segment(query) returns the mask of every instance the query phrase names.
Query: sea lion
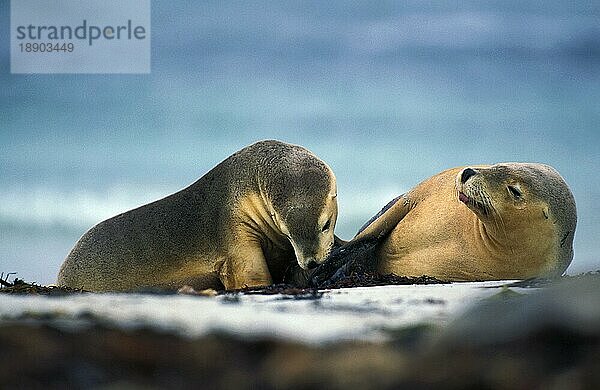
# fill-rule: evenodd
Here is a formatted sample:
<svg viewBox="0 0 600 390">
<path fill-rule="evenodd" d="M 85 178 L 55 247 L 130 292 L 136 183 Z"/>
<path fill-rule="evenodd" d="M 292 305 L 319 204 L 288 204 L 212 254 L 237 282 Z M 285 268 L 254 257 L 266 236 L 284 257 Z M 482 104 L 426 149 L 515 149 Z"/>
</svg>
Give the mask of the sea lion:
<svg viewBox="0 0 600 390">
<path fill-rule="evenodd" d="M 281 281 L 288 268 L 295 263 L 303 270 L 313 268 L 326 259 L 334 241 L 334 230 L 337 218 L 336 180 L 331 168 L 314 154 L 302 147 L 270 140 L 255 143 L 237 152 L 219 164 L 190 186 L 160 200 L 123 213 L 98 224 L 85 233 L 68 255 L 61 268 L 58 277 L 59 285 L 98 291 L 121 291 L 145 288 L 158 288 L 175 289 L 183 285 L 189 285 L 196 289 L 213 288 L 231 289 L 269 284 Z"/>
<path fill-rule="evenodd" d="M 426 275 L 449 281 L 519 279 L 537 276 L 557 276 L 563 273 L 573 259 L 573 240 L 577 221 L 575 200 L 568 186 L 558 172 L 548 165 L 527 163 L 501 163 L 501 164 L 454 168 L 442 172 L 424 181 L 407 193 L 396 198 L 361 228 L 353 239 L 331 254 L 331 258 L 311 274 L 312 284 L 322 284 L 333 274 L 335 279 L 353 272 L 374 271 L 381 274 L 393 273 L 404 276 L 417 276 Z"/>
</svg>

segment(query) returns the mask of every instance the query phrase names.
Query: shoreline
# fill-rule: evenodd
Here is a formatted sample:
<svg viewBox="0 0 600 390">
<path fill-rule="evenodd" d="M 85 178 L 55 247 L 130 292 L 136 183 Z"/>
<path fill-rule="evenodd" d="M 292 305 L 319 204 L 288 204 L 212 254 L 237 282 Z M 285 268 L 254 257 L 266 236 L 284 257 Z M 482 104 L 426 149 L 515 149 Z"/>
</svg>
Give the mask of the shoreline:
<svg viewBox="0 0 600 390">
<path fill-rule="evenodd" d="M 0 375 L 3 385 L 32 388 L 46 388 L 106 386 L 155 388 L 298 388 L 338 388 L 359 387 L 365 389 L 422 388 L 593 388 L 600 380 L 598 365 L 600 354 L 600 276 L 596 274 L 569 279 L 546 287 L 508 287 L 504 284 L 397 286 L 369 287 L 324 291 L 321 298 L 295 300 L 282 294 L 268 295 L 227 294 L 216 297 L 183 296 L 179 295 L 159 296 L 132 294 L 81 294 L 58 297 L 0 295 L 0 355 L 4 357 Z M 342 323 L 359 330 L 354 337 L 314 338 L 309 342 L 297 336 L 310 324 L 328 328 L 327 316 L 337 309 L 347 316 Z M 184 332 L 185 327 L 209 319 L 211 304 L 231 323 L 230 329 L 216 327 L 194 334 Z M 296 337 L 269 329 L 261 334 L 240 331 L 254 324 L 269 324 L 277 315 L 293 318 L 290 329 Z M 386 338 L 372 339 L 363 337 L 366 333 L 375 334 L 376 328 L 360 327 L 359 319 L 378 318 L 391 325 L 385 332 Z M 299 322 L 304 310 L 320 313 L 309 322 Z M 394 318 L 408 319 L 417 312 L 417 321 L 394 322 Z M 102 301 L 110 303 L 102 308 L 95 305 Z M 183 326 L 168 328 L 164 324 L 178 324 Z M 464 305 L 456 305 L 462 296 Z M 191 322 L 181 321 L 188 315 Z"/>
</svg>

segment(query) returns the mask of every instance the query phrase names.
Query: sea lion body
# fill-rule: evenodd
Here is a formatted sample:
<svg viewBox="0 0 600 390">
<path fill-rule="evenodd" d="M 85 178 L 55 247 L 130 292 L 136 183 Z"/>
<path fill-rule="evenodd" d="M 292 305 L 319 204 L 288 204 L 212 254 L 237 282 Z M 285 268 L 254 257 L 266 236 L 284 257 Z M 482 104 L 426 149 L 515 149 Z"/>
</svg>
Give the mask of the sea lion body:
<svg viewBox="0 0 600 390">
<path fill-rule="evenodd" d="M 351 267 L 367 269 L 371 266 L 380 274 L 392 273 L 404 276 L 417 276 L 426 275 L 449 281 L 517 279 L 539 276 L 554 276 L 562 274 L 573 258 L 572 246 L 576 223 L 575 201 L 567 185 L 557 171 L 543 164 L 504 163 L 502 164 L 455 168 L 444 171 L 424 181 L 407 193 L 395 199 L 361 229 L 355 238 L 342 247 L 343 256 L 353 256 L 354 265 L 346 265 L 346 273 Z M 370 241 L 374 243 L 361 258 L 351 251 L 360 243 Z M 340 263 L 340 252 L 331 255 Z"/>
<path fill-rule="evenodd" d="M 58 285 L 83 288 L 96 291 L 121 291 L 152 287 L 174 289 L 186 284 L 198 289 L 224 287 L 228 289 L 270 284 L 274 281 L 280 281 L 288 268 L 296 262 L 303 269 L 314 267 L 326 258 L 333 244 L 337 209 L 335 176 L 326 163 L 304 148 L 276 141 L 262 141 L 242 149 L 225 160 L 188 187 L 167 197 L 116 216 L 98 224 L 83 235 L 63 263 L 58 278 Z"/>
</svg>

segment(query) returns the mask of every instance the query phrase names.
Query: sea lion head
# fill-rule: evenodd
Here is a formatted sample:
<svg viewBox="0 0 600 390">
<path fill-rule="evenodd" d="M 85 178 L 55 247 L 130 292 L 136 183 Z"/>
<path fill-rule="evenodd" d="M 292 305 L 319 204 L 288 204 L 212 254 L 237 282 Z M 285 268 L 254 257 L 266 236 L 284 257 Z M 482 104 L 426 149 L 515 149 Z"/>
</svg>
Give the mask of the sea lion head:
<svg viewBox="0 0 600 390">
<path fill-rule="evenodd" d="M 572 246 L 576 224 L 576 209 L 574 197 L 565 181 L 555 169 L 547 165 L 531 163 L 501 163 L 489 166 L 479 166 L 467 167 L 459 171 L 456 178 L 457 197 L 463 203 L 500 239 L 504 238 L 509 242 L 511 247 L 530 248 L 534 251 L 553 250 L 557 262 L 546 267 L 551 274 L 562 274 L 572 260 L 573 254 Z"/>
<path fill-rule="evenodd" d="M 336 224 L 338 210 L 336 181 L 332 170 L 323 162 L 315 158 L 305 158 L 302 154 L 286 167 L 285 177 L 278 185 L 271 189 L 274 209 L 274 219 L 280 230 L 288 239 L 294 251 L 299 266 L 305 270 L 314 268 L 326 260 L 334 244 L 334 229 Z"/>
</svg>

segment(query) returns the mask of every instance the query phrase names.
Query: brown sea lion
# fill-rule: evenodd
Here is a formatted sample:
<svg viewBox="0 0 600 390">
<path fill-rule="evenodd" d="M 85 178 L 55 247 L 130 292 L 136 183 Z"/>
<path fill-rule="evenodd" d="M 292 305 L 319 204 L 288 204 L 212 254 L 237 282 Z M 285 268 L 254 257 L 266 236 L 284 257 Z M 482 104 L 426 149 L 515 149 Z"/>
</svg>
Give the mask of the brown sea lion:
<svg viewBox="0 0 600 390">
<path fill-rule="evenodd" d="M 519 279 L 537 276 L 557 276 L 563 273 L 573 259 L 573 241 L 577 218 L 574 198 L 568 186 L 556 170 L 547 165 L 526 163 L 500 163 L 502 164 L 454 168 L 440 173 L 424 181 L 407 193 L 396 198 L 366 224 L 352 240 L 333 253 L 331 259 L 312 275 L 314 284 L 323 283 L 327 272 L 331 273 L 332 266 L 345 266 L 337 272 L 337 277 L 359 270 L 370 270 L 383 274 L 392 273 L 403 276 L 417 276 L 426 275 L 449 281 Z"/>
<path fill-rule="evenodd" d="M 59 285 L 98 291 L 120 291 L 154 287 L 172 289 L 188 284 L 197 289 L 224 287 L 230 289 L 281 282 L 286 270 L 295 263 L 305 270 L 315 267 L 327 257 L 334 241 L 334 232 L 337 216 L 336 182 L 334 174 L 327 164 L 305 148 L 276 141 L 262 141 L 242 149 L 219 164 L 190 186 L 162 199 L 113 217 L 91 228 L 76 244 L 62 265 L 58 277 Z"/>
</svg>

